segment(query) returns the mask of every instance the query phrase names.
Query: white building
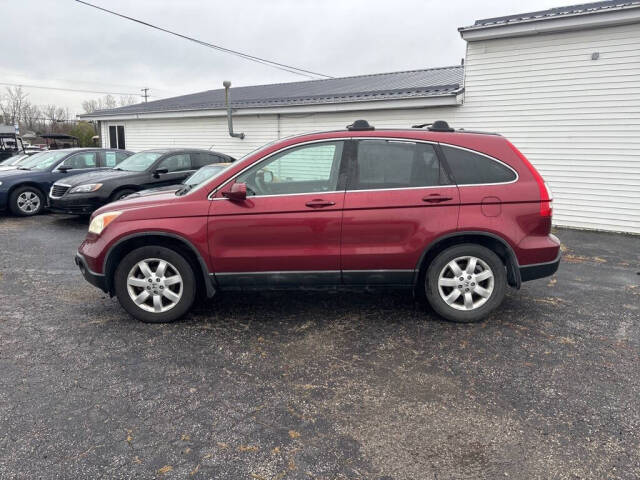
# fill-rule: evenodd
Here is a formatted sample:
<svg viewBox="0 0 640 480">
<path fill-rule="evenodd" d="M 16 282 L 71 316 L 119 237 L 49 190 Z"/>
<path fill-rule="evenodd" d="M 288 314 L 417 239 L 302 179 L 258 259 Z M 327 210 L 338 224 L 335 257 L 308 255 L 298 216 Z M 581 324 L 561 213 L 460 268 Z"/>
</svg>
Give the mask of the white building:
<svg viewBox="0 0 640 480">
<path fill-rule="evenodd" d="M 459 30 L 467 45 L 466 65 L 432 69 L 231 89 L 235 131 L 245 133 L 245 139 L 233 138 L 228 133 L 223 89 L 145 103 L 81 116 L 99 121 L 103 147 L 123 146 L 133 150 L 174 146 L 210 147 L 237 157 L 275 139 L 304 132 L 343 128 L 357 118 L 364 118 L 377 127 L 406 127 L 443 118 L 455 127 L 501 132 L 516 144 L 543 175 L 554 191 L 554 221 L 557 225 L 640 233 L 640 1 L 606 1 L 480 21 Z"/>
</svg>

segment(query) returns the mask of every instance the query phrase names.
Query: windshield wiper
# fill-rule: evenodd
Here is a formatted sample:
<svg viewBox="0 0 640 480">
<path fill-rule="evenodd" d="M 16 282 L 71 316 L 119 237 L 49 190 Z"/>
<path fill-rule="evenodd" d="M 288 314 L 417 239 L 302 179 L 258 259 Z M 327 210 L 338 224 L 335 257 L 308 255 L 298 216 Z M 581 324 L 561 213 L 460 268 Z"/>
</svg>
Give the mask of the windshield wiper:
<svg viewBox="0 0 640 480">
<path fill-rule="evenodd" d="M 122 171 L 123 170 L 119 167 L 114 167 L 112 170 Z"/>
<path fill-rule="evenodd" d="M 18 167 L 18 170 L 22 170 L 29 171 L 31 170 L 31 168 L 25 167 Z"/>
<path fill-rule="evenodd" d="M 191 184 L 187 184 L 183 186 L 183 187 L 176 191 L 175 195 L 177 196 L 181 196 L 189 192 L 189 191 L 195 186 Z"/>
</svg>

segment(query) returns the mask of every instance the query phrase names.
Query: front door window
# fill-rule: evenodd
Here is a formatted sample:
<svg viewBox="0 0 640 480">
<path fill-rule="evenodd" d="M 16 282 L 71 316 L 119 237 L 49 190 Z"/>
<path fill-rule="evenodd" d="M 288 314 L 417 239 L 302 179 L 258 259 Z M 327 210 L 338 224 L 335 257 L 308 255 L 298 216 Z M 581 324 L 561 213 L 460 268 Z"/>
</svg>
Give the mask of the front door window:
<svg viewBox="0 0 640 480">
<path fill-rule="evenodd" d="M 338 182 L 340 160 L 342 156 L 343 142 L 339 141 L 303 146 L 287 150 L 272 157 L 260 163 L 239 176 L 236 181 L 247 184 L 249 195 L 266 196 L 336 191 Z"/>
</svg>

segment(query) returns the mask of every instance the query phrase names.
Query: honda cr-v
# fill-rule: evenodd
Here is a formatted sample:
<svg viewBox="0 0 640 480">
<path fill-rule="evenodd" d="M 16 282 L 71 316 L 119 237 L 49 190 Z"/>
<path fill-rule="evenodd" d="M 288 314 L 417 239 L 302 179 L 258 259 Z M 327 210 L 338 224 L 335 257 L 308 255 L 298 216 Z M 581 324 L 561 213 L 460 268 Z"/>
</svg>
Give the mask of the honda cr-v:
<svg viewBox="0 0 640 480">
<path fill-rule="evenodd" d="M 376 130 L 365 121 L 357 121 L 345 130 L 304 135 L 275 142 L 247 155 L 216 177 L 190 189 L 111 203 L 94 213 L 86 239 L 79 248 L 76 261 L 87 281 L 116 297 L 127 312 L 144 322 L 167 322 L 179 318 L 190 309 L 198 292 L 208 297 L 224 290 L 317 287 L 402 287 L 426 297 L 435 312 L 449 320 L 467 322 L 480 320 L 501 304 L 507 287 L 520 288 L 522 282 L 554 274 L 560 262 L 560 241 L 551 233 L 552 197 L 541 176 L 517 148 L 501 135 L 454 130 L 441 120 L 425 129 Z"/>
</svg>

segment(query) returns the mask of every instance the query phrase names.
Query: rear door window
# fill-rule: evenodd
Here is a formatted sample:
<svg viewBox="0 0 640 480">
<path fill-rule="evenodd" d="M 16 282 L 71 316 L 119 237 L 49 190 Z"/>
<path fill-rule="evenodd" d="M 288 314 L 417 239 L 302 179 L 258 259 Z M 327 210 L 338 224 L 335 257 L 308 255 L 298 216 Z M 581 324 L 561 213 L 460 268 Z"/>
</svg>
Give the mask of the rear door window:
<svg viewBox="0 0 640 480">
<path fill-rule="evenodd" d="M 442 145 L 442 149 L 452 173 L 455 181 L 459 185 L 493 184 L 500 183 L 508 183 L 516 180 L 517 176 L 513 170 L 500 162 L 489 157 L 463 149 L 449 146 Z"/>
<path fill-rule="evenodd" d="M 172 172 L 187 171 L 192 169 L 191 163 L 190 154 L 186 153 L 180 154 L 172 155 L 162 160 L 157 167 L 159 169 L 167 169 L 169 173 Z"/>
<path fill-rule="evenodd" d="M 93 151 L 94 152 L 85 152 L 76 154 L 70 157 L 63 162 L 63 166 L 72 169 L 79 169 L 96 168 L 98 163 L 98 158 L 97 152 Z"/>
<path fill-rule="evenodd" d="M 407 141 L 381 140 L 362 140 L 358 142 L 358 146 L 355 169 L 352 173 L 348 189 L 353 190 L 400 189 L 406 188 L 425 187 L 450 184 L 449 180 L 441 165 L 433 145 L 429 144 Z"/>
</svg>

